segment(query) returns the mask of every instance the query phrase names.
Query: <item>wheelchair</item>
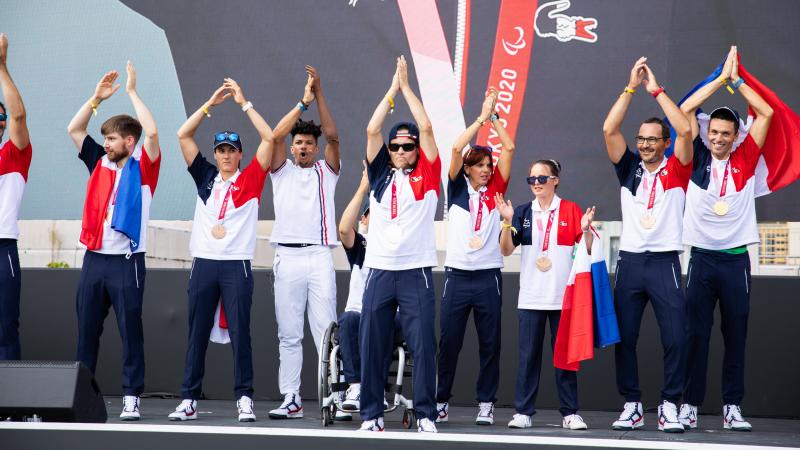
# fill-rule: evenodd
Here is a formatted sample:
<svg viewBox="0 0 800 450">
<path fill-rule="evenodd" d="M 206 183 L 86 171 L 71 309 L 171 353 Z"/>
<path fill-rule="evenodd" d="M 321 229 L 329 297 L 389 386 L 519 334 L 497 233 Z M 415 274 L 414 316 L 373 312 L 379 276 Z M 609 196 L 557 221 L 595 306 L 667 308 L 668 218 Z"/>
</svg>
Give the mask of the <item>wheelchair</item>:
<svg viewBox="0 0 800 450">
<path fill-rule="evenodd" d="M 325 331 L 319 351 L 318 378 L 318 395 L 322 426 L 327 427 L 333 424 L 336 411 L 341 410 L 345 392 L 349 385 L 345 380 L 340 351 L 338 335 L 339 326 L 337 322 L 332 322 Z M 396 330 L 394 340 L 394 348 L 385 391 L 393 395 L 393 399 L 384 410 L 385 414 L 399 409 L 403 410 L 402 423 L 407 430 L 416 425 L 416 414 L 411 400 L 403 396 L 402 391 L 404 378 L 410 378 L 413 365 L 411 354 L 404 341 L 401 330 Z M 348 409 L 348 413 L 359 412 Z"/>
</svg>

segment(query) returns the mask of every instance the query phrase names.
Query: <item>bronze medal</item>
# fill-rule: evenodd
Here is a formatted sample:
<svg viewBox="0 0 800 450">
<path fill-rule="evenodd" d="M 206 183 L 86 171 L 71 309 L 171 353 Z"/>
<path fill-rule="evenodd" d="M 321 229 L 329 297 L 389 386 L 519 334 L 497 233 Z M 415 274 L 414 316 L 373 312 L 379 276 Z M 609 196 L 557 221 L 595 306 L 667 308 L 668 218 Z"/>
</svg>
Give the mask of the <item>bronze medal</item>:
<svg viewBox="0 0 800 450">
<path fill-rule="evenodd" d="M 483 241 L 478 235 L 474 235 L 469 238 L 468 243 L 469 247 L 472 249 L 480 249 L 483 245 Z"/>
<path fill-rule="evenodd" d="M 212 227 L 211 232 L 212 236 L 216 239 L 223 239 L 226 235 L 227 232 L 225 227 L 221 224 L 217 224 Z"/>
<path fill-rule="evenodd" d="M 727 214 L 729 210 L 729 205 L 726 201 L 722 200 L 718 200 L 713 206 L 713 210 L 716 215 L 719 216 L 723 216 Z"/>
<path fill-rule="evenodd" d="M 648 213 L 648 214 L 643 215 L 640 220 L 642 226 L 646 229 L 651 229 L 655 226 L 656 220 L 654 216 L 653 215 Z"/>
<path fill-rule="evenodd" d="M 538 269 L 542 272 L 546 272 L 550 270 L 552 267 L 552 263 L 549 257 L 545 255 L 541 255 L 537 258 L 536 263 L 536 265 Z"/>
</svg>

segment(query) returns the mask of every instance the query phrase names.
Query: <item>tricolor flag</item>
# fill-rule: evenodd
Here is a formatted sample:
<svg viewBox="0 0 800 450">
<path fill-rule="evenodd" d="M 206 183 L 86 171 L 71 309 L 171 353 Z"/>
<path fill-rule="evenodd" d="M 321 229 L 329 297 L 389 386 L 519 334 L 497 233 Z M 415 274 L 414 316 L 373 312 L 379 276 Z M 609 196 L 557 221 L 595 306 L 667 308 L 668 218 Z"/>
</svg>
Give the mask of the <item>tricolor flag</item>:
<svg viewBox="0 0 800 450">
<path fill-rule="evenodd" d="M 222 299 L 220 298 L 215 312 L 214 321 L 209 340 L 214 343 L 225 344 L 230 343 L 230 337 Z"/>
<path fill-rule="evenodd" d="M 739 64 L 738 69 L 740 77 L 775 110 L 764 144 L 755 174 L 755 193 L 757 197 L 765 195 L 787 186 L 800 178 L 800 117 L 779 98 L 775 93 L 746 71 L 743 65 Z M 696 91 L 707 84 L 715 81 L 722 72 L 724 61 L 707 77 L 693 88 L 678 104 L 679 106 Z M 698 122 L 700 126 L 700 137 L 708 147 L 707 137 L 708 115 L 703 113 L 698 107 L 697 114 Z M 753 110 L 749 108 L 747 121 L 740 123 L 739 139 L 734 144 L 734 150 L 744 139 L 755 114 Z"/>
<path fill-rule="evenodd" d="M 584 241 L 578 243 L 574 260 L 562 306 L 562 311 L 554 351 L 554 366 L 559 369 L 577 371 L 580 361 L 592 359 L 594 354 L 594 347 L 604 348 L 620 341 L 618 325 L 614 308 L 613 299 L 601 241 L 596 232 L 592 230 L 595 235 L 592 244 L 592 254 L 588 254 Z"/>
<path fill-rule="evenodd" d="M 130 251 L 135 252 L 138 248 L 141 236 L 142 206 L 142 195 L 141 172 L 138 159 L 129 157 L 123 169 L 117 192 L 114 211 L 111 223 L 111 228 L 125 235 L 130 241 Z M 139 152 L 145 151 L 138 147 Z"/>
</svg>

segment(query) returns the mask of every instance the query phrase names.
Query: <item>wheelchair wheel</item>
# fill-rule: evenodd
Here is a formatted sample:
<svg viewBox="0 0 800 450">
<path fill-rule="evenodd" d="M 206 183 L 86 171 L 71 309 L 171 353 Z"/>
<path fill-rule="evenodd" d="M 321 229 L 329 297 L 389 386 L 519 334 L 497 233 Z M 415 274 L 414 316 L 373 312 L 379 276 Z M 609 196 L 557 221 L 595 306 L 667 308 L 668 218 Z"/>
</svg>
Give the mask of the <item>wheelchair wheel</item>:
<svg viewBox="0 0 800 450">
<path fill-rule="evenodd" d="M 327 427 L 332 424 L 333 424 L 333 421 L 331 411 L 329 408 L 323 408 L 321 411 L 321 417 L 322 425 L 323 427 Z"/>
<path fill-rule="evenodd" d="M 327 412 L 328 417 L 332 419 L 332 412 L 326 404 L 326 400 L 331 395 L 330 362 L 330 356 L 333 346 L 333 333 L 338 327 L 337 322 L 332 322 L 328 327 L 324 333 L 320 347 L 318 362 L 318 397 L 320 410 L 323 411 L 323 416 Z M 323 426 L 327 426 L 325 420 L 323 417 Z"/>
<path fill-rule="evenodd" d="M 411 429 L 412 427 L 416 426 L 416 415 L 414 409 L 406 409 L 403 413 L 402 419 L 402 423 L 403 427 L 407 429 Z"/>
</svg>

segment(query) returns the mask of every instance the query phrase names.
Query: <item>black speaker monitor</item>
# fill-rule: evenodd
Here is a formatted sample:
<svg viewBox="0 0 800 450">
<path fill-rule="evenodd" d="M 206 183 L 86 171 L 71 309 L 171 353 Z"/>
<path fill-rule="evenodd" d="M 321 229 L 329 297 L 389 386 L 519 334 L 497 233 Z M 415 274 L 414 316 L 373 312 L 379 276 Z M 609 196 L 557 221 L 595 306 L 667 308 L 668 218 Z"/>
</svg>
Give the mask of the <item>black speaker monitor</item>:
<svg viewBox="0 0 800 450">
<path fill-rule="evenodd" d="M 46 422 L 70 422 L 105 423 L 107 419 L 106 407 L 100 390 L 93 376 L 87 367 L 79 362 L 67 361 L 0 361 L 0 418 L 4 419 L 9 417 L 13 420 L 21 420 L 24 416 L 31 417 L 36 414 Z"/>
</svg>

